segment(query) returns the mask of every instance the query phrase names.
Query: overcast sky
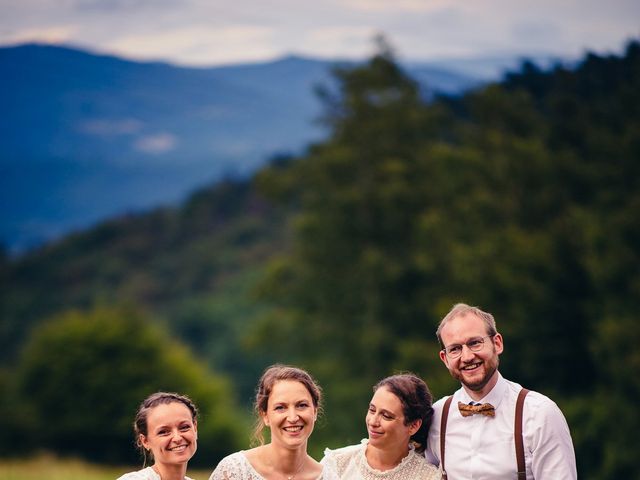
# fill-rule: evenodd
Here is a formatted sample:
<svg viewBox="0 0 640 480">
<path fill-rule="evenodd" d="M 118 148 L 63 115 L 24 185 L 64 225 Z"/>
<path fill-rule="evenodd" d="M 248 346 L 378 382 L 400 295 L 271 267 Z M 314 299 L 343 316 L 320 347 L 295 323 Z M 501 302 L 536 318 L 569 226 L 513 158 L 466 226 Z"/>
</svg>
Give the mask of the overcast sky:
<svg viewBox="0 0 640 480">
<path fill-rule="evenodd" d="M 578 57 L 588 50 L 598 53 L 621 53 L 628 38 L 640 38 L 640 0 L 0 0 L 0 45 L 13 45 L 32 41 L 66 44 L 140 60 L 162 60 L 182 65 L 211 65 L 268 60 L 287 54 L 296 54 L 329 58 L 362 58 L 373 52 L 372 39 L 377 32 L 385 34 L 400 58 L 407 60 L 428 60 L 509 54 L 525 55 L 549 54 L 572 58 Z"/>
</svg>

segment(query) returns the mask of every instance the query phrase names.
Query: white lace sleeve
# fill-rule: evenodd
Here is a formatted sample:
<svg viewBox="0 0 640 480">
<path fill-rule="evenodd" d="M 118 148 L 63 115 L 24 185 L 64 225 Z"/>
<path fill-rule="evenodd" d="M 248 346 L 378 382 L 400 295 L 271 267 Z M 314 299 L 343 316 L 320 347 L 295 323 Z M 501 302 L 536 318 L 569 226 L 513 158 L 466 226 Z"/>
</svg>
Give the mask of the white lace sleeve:
<svg viewBox="0 0 640 480">
<path fill-rule="evenodd" d="M 151 467 L 147 467 L 139 471 L 131 472 L 127 473 L 118 478 L 117 480 L 155 480 L 160 478 Z"/>
<path fill-rule="evenodd" d="M 321 480 L 333 480 L 341 478 L 338 473 L 337 465 L 335 460 L 335 456 L 332 450 L 326 448 L 324 452 L 324 456 L 320 462 L 323 468 L 322 473 Z"/>
<path fill-rule="evenodd" d="M 339 480 L 341 476 L 339 476 L 336 468 L 335 463 L 325 457 L 320 463 L 322 464 L 322 472 L 318 480 Z"/>
<path fill-rule="evenodd" d="M 236 452 L 222 459 L 214 470 L 208 480 L 263 480 L 251 466 L 244 453 L 241 450 L 240 452 Z"/>
</svg>

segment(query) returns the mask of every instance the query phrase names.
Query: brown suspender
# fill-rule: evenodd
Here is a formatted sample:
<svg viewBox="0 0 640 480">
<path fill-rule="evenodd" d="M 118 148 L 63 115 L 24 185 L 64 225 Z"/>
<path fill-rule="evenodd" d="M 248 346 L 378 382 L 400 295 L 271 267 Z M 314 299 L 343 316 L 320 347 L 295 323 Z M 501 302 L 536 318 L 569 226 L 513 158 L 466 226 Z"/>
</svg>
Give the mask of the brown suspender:
<svg viewBox="0 0 640 480">
<path fill-rule="evenodd" d="M 447 476 L 445 468 L 445 438 L 446 428 L 450 405 L 454 396 L 452 395 L 447 398 L 443 407 L 441 422 L 440 437 L 441 468 L 442 472 L 442 479 L 447 480 Z"/>
<path fill-rule="evenodd" d="M 525 397 L 529 392 L 529 389 L 522 388 L 518 395 L 516 406 L 514 428 L 514 440 L 516 452 L 517 464 L 517 476 L 518 480 L 526 480 L 526 470 L 523 441 L 523 431 L 522 427 L 523 421 L 523 408 Z M 443 480 L 447 479 L 445 467 L 445 449 L 446 429 L 449 410 L 454 395 L 450 395 L 447 399 L 444 404 L 442 412 L 440 434 L 440 461 Z"/>
<path fill-rule="evenodd" d="M 526 471 L 524 451 L 523 440 L 523 406 L 525 398 L 529 391 L 528 389 L 522 388 L 519 393 L 516 403 L 516 409 L 514 427 L 514 438 L 517 462 L 517 475 L 518 480 L 526 480 Z"/>
</svg>

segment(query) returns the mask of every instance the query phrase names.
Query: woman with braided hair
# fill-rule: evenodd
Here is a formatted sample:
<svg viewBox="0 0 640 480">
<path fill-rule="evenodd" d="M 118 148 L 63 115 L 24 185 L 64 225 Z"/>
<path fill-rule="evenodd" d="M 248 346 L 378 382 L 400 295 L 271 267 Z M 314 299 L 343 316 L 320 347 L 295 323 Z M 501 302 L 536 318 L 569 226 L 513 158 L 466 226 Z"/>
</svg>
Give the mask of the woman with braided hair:
<svg viewBox="0 0 640 480">
<path fill-rule="evenodd" d="M 146 398 L 141 404 L 135 416 L 134 425 L 135 441 L 144 458 L 143 469 L 122 475 L 118 480 L 191 480 L 186 475 L 187 465 L 197 448 L 197 407 L 188 397 L 176 393 L 158 392 Z M 151 466 L 146 466 L 147 458 L 153 462 Z"/>
</svg>

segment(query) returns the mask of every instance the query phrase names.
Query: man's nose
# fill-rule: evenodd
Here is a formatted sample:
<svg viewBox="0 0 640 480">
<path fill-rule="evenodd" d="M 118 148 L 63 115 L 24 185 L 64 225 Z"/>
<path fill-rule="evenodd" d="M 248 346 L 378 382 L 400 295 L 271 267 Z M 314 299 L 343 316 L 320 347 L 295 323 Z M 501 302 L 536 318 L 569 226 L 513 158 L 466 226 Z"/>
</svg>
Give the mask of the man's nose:
<svg viewBox="0 0 640 480">
<path fill-rule="evenodd" d="M 462 347 L 461 359 L 464 363 L 464 361 L 468 361 L 473 359 L 475 355 L 471 350 L 466 344 L 463 344 Z"/>
</svg>

